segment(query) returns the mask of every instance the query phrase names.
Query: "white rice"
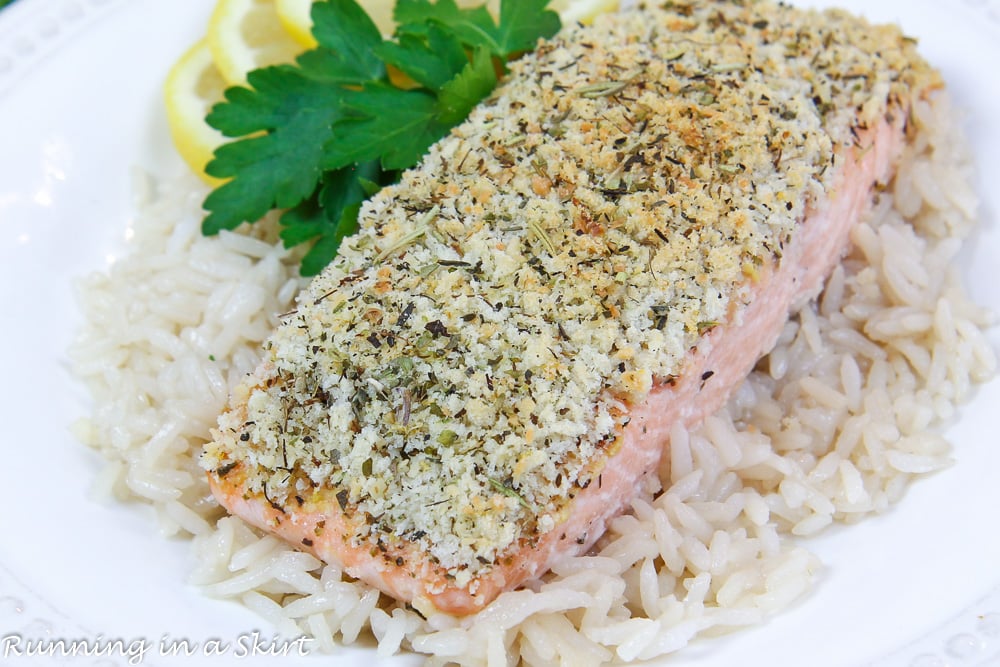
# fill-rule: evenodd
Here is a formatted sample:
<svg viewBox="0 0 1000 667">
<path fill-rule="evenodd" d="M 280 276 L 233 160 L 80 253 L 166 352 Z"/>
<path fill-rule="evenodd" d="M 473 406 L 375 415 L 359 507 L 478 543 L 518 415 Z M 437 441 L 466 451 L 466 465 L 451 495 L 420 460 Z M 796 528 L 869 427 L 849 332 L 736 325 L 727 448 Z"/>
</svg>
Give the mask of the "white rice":
<svg viewBox="0 0 1000 667">
<path fill-rule="evenodd" d="M 778 344 L 721 411 L 692 433 L 676 427 L 661 472 L 661 486 L 634 501 L 631 513 L 616 519 L 592 555 L 564 560 L 544 580 L 502 596 L 475 617 L 420 616 L 362 584 L 345 580 L 341 571 L 225 515 L 211 497 L 196 458 L 233 384 L 257 363 L 259 346 L 301 286 L 293 257 L 269 240 L 230 232 L 208 240 L 198 232 L 204 190 L 187 181 L 166 184 L 143 205 L 128 254 L 106 272 L 86 278 L 79 293 L 86 323 L 72 351 L 76 373 L 87 382 L 93 398 L 92 417 L 76 431 L 109 460 L 95 485 L 101 493 L 154 506 L 164 534 L 190 534 L 198 565 L 190 577 L 211 596 L 238 599 L 287 635 L 309 634 L 326 651 L 366 634 L 376 637 L 379 657 L 405 650 L 429 655 L 428 664 L 506 665 L 512 662 L 585 665 L 648 659 L 681 649 L 693 638 L 759 622 L 809 592 L 819 562 L 796 539 L 888 509 L 915 478 L 950 465 L 951 447 L 934 429 L 996 371 L 995 354 L 982 332 L 993 316 L 967 299 L 953 261 L 962 239 L 975 225 L 976 203 L 966 145 L 946 98 L 932 104 L 918 102 L 913 115 L 919 131 L 892 185 L 879 196 L 873 215 L 853 231 L 854 249 L 829 280 L 825 292 L 788 322 Z"/>
</svg>

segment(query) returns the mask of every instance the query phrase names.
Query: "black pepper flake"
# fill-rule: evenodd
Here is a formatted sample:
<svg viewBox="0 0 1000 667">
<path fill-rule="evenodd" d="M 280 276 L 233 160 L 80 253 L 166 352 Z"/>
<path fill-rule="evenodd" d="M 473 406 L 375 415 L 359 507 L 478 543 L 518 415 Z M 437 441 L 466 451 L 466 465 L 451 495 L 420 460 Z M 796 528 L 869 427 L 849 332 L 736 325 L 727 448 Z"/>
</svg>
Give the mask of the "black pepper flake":
<svg viewBox="0 0 1000 667">
<path fill-rule="evenodd" d="M 342 511 L 346 511 L 349 495 L 347 490 L 341 490 L 336 494 L 336 498 L 340 507 Z"/>
<path fill-rule="evenodd" d="M 400 327 L 404 326 L 406 322 L 412 314 L 415 308 L 415 304 L 411 302 L 404 309 L 400 314 L 396 322 L 396 326 Z"/>
<path fill-rule="evenodd" d="M 240 434 L 240 439 L 242 442 L 246 442 L 250 440 L 250 435 L 248 432 L 244 432 Z"/>
<path fill-rule="evenodd" d="M 378 338 L 377 334 L 373 333 L 366 338 L 377 350 L 381 347 L 381 342 Z"/>
<path fill-rule="evenodd" d="M 424 328 L 430 333 L 435 336 L 443 336 L 448 337 L 450 335 L 444 324 L 439 320 L 435 320 L 427 323 Z"/>
<path fill-rule="evenodd" d="M 404 560 L 401 556 L 398 556 L 395 560 L 395 564 L 400 567 L 404 565 L 405 561 Z"/>
<path fill-rule="evenodd" d="M 308 547 L 312 547 L 314 543 L 311 539 L 307 538 L 303 538 L 301 541 L 303 545 L 307 546 Z"/>
<path fill-rule="evenodd" d="M 215 474 L 219 477 L 223 477 L 233 470 L 238 464 L 237 462 L 231 462 L 220 467 L 215 470 Z"/>
</svg>

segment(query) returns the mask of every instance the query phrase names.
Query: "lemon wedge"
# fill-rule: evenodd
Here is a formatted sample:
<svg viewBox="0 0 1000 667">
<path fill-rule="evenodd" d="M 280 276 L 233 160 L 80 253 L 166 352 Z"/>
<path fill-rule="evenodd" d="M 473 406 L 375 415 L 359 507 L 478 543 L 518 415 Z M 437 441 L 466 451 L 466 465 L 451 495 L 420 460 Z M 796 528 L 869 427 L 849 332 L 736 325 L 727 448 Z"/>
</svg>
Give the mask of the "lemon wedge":
<svg viewBox="0 0 1000 667">
<path fill-rule="evenodd" d="M 246 74 L 251 70 L 278 63 L 290 62 L 304 49 L 284 28 L 277 12 L 274 0 L 218 0 L 209 22 L 207 36 L 213 59 L 226 82 L 232 85 L 245 83 Z"/>
<path fill-rule="evenodd" d="M 282 24 L 295 41 L 307 48 L 316 47 L 316 42 L 311 33 L 312 25 L 310 13 L 314 0 L 274 0 L 276 11 Z M 589 23 L 599 14 L 617 10 L 619 4 L 619 0 L 554 0 L 549 5 L 550 9 L 559 13 L 564 25 L 576 22 Z M 395 0 L 361 0 L 360 4 L 372 18 L 383 34 L 388 35 L 392 33 L 394 26 L 392 15 Z M 482 0 L 457 0 L 458 6 L 474 6 L 482 4 Z M 494 16 L 499 14 L 499 0 L 490 0 L 487 4 Z"/>
<path fill-rule="evenodd" d="M 227 139 L 204 121 L 211 107 L 223 98 L 226 82 L 214 64 L 207 40 L 203 39 L 190 48 L 172 67 L 167 76 L 164 87 L 166 115 L 171 135 L 178 152 L 191 169 L 211 186 L 222 182 L 205 174 L 205 167 L 212 158 L 214 150 Z"/>
</svg>

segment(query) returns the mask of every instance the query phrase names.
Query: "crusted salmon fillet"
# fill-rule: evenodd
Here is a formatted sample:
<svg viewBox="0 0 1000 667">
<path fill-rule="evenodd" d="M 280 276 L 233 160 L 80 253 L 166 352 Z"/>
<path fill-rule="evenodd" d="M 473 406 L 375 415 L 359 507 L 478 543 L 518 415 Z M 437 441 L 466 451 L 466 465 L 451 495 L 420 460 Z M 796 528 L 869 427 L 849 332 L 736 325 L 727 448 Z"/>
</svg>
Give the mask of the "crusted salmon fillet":
<svg viewBox="0 0 1000 667">
<path fill-rule="evenodd" d="M 657 469 L 675 423 L 691 427 L 720 407 L 777 337 L 794 305 L 815 294 L 846 248 L 850 227 L 864 215 L 879 184 L 887 182 L 904 143 L 910 102 L 941 84 L 897 29 L 869 24 L 841 12 L 811 13 L 781 5 L 715 0 L 632 11 L 566 30 L 518 62 L 506 82 L 416 168 L 365 204 L 359 233 L 345 242 L 335 263 L 314 280 L 265 346 L 264 362 L 236 389 L 202 458 L 213 492 L 225 508 L 424 612 L 475 613 L 502 592 L 543 574 L 558 557 L 587 551 Z"/>
</svg>

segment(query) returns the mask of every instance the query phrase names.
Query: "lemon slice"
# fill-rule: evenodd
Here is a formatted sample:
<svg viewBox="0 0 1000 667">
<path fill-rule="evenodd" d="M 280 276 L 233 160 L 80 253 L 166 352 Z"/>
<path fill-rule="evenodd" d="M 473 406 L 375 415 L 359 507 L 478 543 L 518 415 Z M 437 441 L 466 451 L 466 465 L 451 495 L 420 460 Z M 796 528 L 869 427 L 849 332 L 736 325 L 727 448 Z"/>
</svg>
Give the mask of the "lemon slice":
<svg viewBox="0 0 1000 667">
<path fill-rule="evenodd" d="M 310 48 L 316 47 L 316 42 L 311 33 L 312 25 L 310 13 L 314 0 L 274 0 L 278 16 L 288 33 L 301 45 Z M 599 14 L 616 10 L 619 5 L 619 0 L 555 0 L 549 4 L 549 8 L 558 12 L 564 25 L 575 22 L 589 23 Z M 395 27 L 391 17 L 395 0 L 361 0 L 360 4 L 372 18 L 383 34 L 390 35 Z M 458 0 L 458 6 L 474 6 L 482 4 L 482 0 Z M 499 0 L 489 0 L 488 6 L 493 14 L 497 16 L 499 9 Z"/>
<path fill-rule="evenodd" d="M 619 7 L 619 0 L 554 0 L 549 4 L 549 8 L 559 13 L 562 24 L 566 25 L 576 22 L 590 24 L 598 15 L 616 11 Z"/>
<path fill-rule="evenodd" d="M 235 85 L 244 83 L 246 75 L 251 70 L 274 64 L 292 61 L 303 49 L 284 28 L 278 16 L 274 0 L 218 0 L 209 22 L 207 38 L 214 62 L 228 84 Z"/>
<path fill-rule="evenodd" d="M 205 122 L 205 117 L 212 106 L 223 98 L 226 82 L 214 64 L 207 40 L 201 40 L 189 49 L 173 66 L 167 76 L 164 87 L 165 105 L 168 124 L 176 148 L 189 167 L 211 186 L 222 182 L 205 174 L 205 167 L 213 155 L 214 150 L 226 140 L 224 136 Z"/>
<path fill-rule="evenodd" d="M 274 0 L 276 12 L 284 28 L 295 41 L 306 48 L 313 48 L 318 44 L 311 33 L 312 22 L 310 16 L 312 0 Z"/>
</svg>

